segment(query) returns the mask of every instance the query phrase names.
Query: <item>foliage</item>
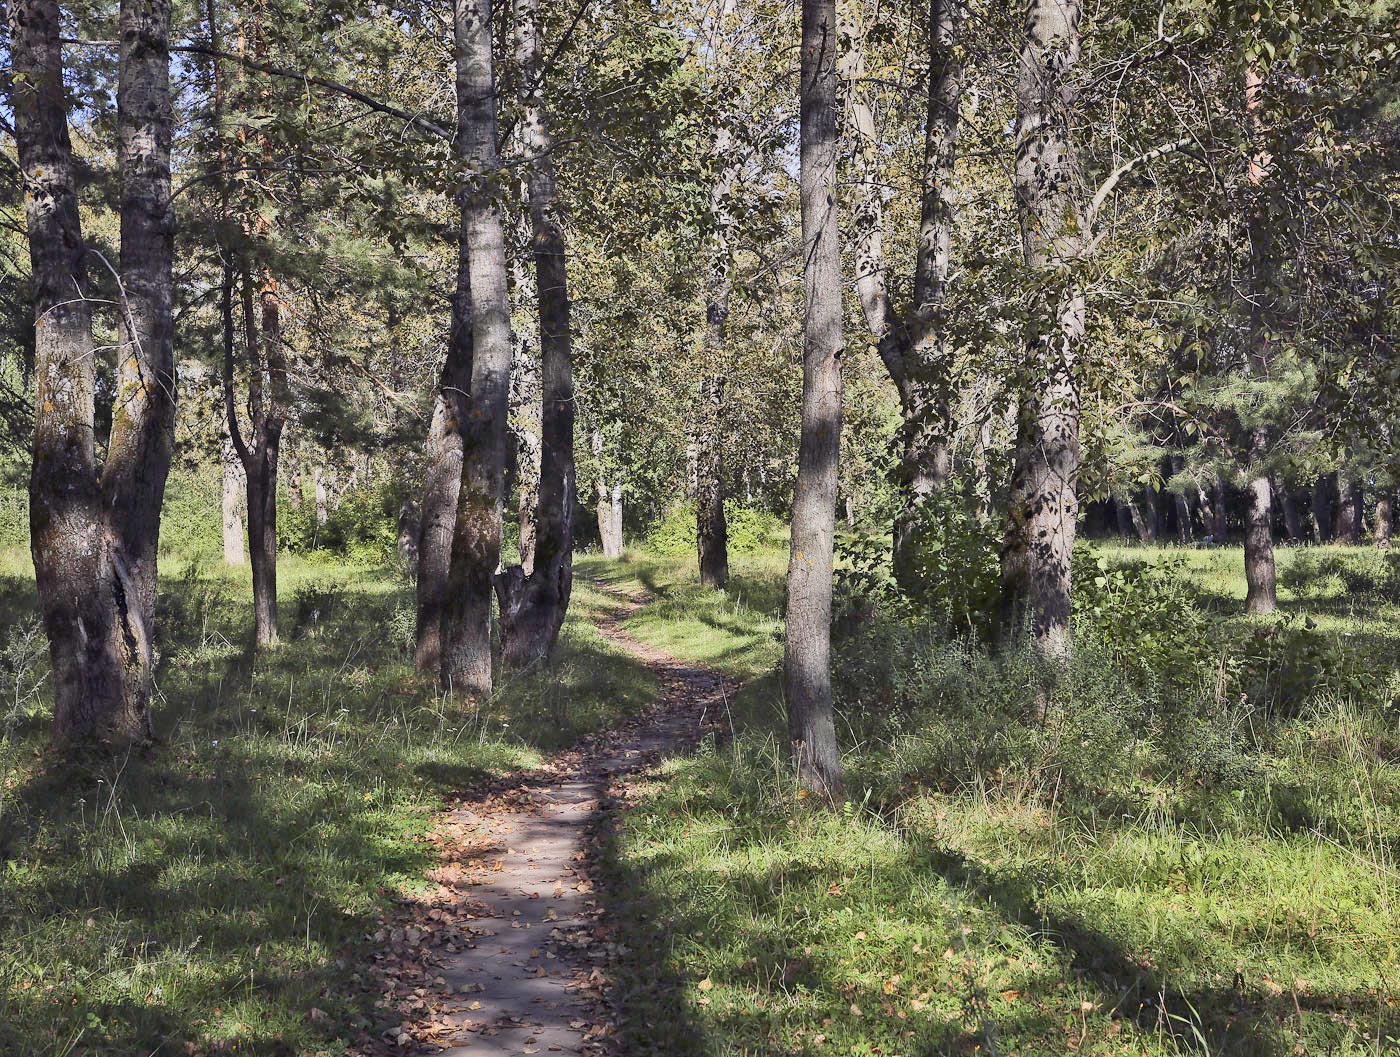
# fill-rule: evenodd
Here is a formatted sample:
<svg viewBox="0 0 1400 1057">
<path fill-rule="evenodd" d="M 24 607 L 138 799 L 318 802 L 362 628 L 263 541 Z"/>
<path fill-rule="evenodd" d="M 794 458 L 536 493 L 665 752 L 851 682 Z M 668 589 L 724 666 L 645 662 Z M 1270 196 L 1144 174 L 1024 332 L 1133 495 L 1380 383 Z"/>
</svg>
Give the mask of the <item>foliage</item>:
<svg viewBox="0 0 1400 1057">
<path fill-rule="evenodd" d="M 696 514 L 694 502 L 673 503 L 662 518 L 648 533 L 645 542 L 646 549 L 659 557 L 672 558 L 694 554 L 696 546 Z M 725 504 L 726 521 L 728 528 L 728 546 L 730 554 L 747 554 L 756 552 L 767 544 L 778 525 L 777 518 L 764 511 L 745 507 L 729 499 Z"/>
<path fill-rule="evenodd" d="M 908 587 L 895 580 L 891 540 L 888 536 L 846 535 L 838 540 L 838 590 L 849 607 L 871 606 L 892 617 L 936 622 L 955 635 L 969 634 L 985 639 L 994 635 L 999 614 L 1000 574 L 997 543 L 990 526 L 981 522 L 968 502 L 962 497 L 945 491 L 919 505 L 911 531 L 914 542 L 910 549 Z"/>
<path fill-rule="evenodd" d="M 279 546 L 292 553 L 309 554 L 318 550 L 341 559 L 348 558 L 356 565 L 385 564 L 391 560 L 397 546 L 398 516 L 403 497 L 401 487 L 390 481 L 378 485 L 348 489 L 327 509 L 324 523 L 319 522 L 315 505 L 304 500 L 298 508 L 288 505 L 280 512 L 278 526 Z"/>
</svg>

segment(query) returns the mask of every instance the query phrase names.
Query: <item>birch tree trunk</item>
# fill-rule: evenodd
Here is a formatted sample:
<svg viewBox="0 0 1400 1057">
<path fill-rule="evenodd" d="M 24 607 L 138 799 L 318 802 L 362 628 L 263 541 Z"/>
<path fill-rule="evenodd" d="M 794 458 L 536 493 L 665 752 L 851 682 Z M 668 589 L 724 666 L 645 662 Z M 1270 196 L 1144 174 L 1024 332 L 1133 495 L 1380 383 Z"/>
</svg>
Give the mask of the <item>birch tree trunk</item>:
<svg viewBox="0 0 1400 1057">
<path fill-rule="evenodd" d="M 493 578 L 500 560 L 509 379 L 513 349 L 502 215 L 500 204 L 497 101 L 491 39 L 491 0 L 454 0 L 456 79 L 459 114 L 458 153 L 473 180 L 462 198 L 462 221 L 466 243 L 472 308 L 473 360 L 468 413 L 462 427 L 463 453 L 461 484 L 456 513 L 443 637 L 442 682 L 446 688 L 473 697 L 487 696 L 492 688 L 491 634 Z"/>
<path fill-rule="evenodd" d="M 222 481 L 221 498 L 224 562 L 230 565 L 245 565 L 244 526 L 242 511 L 242 502 L 246 490 L 241 463 L 230 439 L 225 435 L 221 451 Z"/>
<path fill-rule="evenodd" d="M 517 56 L 522 78 L 522 138 L 528 169 L 527 187 L 540 313 L 541 367 L 541 447 L 533 567 L 514 566 L 495 579 L 501 614 L 502 662 L 518 668 L 546 659 L 553 650 L 568 609 L 572 589 L 573 523 L 576 500 L 571 304 L 568 291 L 564 235 L 556 210 L 556 179 L 552 144 L 543 97 L 544 70 L 542 65 L 539 0 L 515 0 Z"/>
<path fill-rule="evenodd" d="M 117 391 L 106 464 L 99 478 L 94 443 L 94 371 L 91 303 L 86 299 L 85 258 L 64 89 L 59 7 L 53 0 L 21 0 L 8 6 L 13 73 L 11 98 L 19 163 L 23 175 L 35 308 L 36 407 L 31 502 L 31 549 L 55 684 L 55 737 L 123 741 L 149 738 L 160 512 L 173 446 L 175 383 L 171 303 L 174 224 L 169 169 L 172 125 L 168 49 L 170 6 L 163 0 L 122 3 L 117 126 L 121 221 L 121 251 Z"/>
<path fill-rule="evenodd" d="M 836 50 L 838 39 L 834 0 L 803 0 L 801 53 L 800 188 L 803 241 L 805 303 L 801 429 L 788 570 L 784 678 L 792 753 L 801 787 L 830 802 L 840 796 L 840 752 L 835 737 L 830 666 L 830 640 L 834 539 L 843 389 L 841 365 L 843 329 L 837 201 L 837 117 Z"/>
<path fill-rule="evenodd" d="M 416 598 L 415 666 L 419 672 L 439 675 L 442 667 L 443 620 L 447 608 L 453 536 L 462 476 L 462 424 L 465 420 L 472 365 L 471 291 L 465 225 L 459 228 L 458 274 L 451 307 L 451 324 L 448 347 L 437 390 L 425 448 L 426 471 L 421 510 Z"/>
<path fill-rule="evenodd" d="M 1085 327 L 1085 296 L 1070 273 L 1084 250 L 1080 233 L 1086 229 L 1077 198 L 1078 164 L 1070 134 L 1071 75 L 1080 55 L 1080 0 L 1029 0 L 1025 23 L 1025 38 L 1020 55 L 1017 100 L 1015 189 L 1026 265 L 1041 291 L 1034 308 L 1018 417 L 1015 457 L 1002 562 L 1002 580 L 1006 620 L 1014 632 L 1029 624 L 1035 650 L 1044 659 L 1061 660 L 1071 655 L 1071 554 L 1076 532 L 1080 398 L 1075 366 Z"/>
</svg>

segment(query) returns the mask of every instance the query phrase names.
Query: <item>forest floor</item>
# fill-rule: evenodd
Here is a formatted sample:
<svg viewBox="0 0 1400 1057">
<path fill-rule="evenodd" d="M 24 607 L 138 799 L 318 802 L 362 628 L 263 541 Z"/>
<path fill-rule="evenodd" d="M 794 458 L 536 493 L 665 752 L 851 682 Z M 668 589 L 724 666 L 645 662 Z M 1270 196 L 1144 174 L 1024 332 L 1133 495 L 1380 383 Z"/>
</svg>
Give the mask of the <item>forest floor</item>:
<svg viewBox="0 0 1400 1057">
<path fill-rule="evenodd" d="M 583 983 L 589 1011 L 568 1029 L 627 1055 L 1055 1055 L 1370 1056 L 1400 1052 L 1400 597 L 1376 553 L 1352 547 L 1280 550 L 1284 616 L 1268 623 L 1235 616 L 1243 592 L 1239 549 L 1098 548 L 1110 564 L 1170 560 L 1203 613 L 1217 614 L 1244 651 L 1148 693 L 1098 661 L 1077 673 L 1051 723 L 1023 723 L 1024 672 L 967 644 L 913 641 L 881 627 L 837 641 L 836 680 L 848 802 L 834 814 L 807 803 L 788 778 L 779 684 L 784 553 L 777 547 L 735 557 L 727 591 L 702 589 L 690 561 L 631 555 L 623 563 L 583 557 L 558 659 L 546 670 L 508 678 L 486 708 L 464 716 L 410 669 L 411 585 L 397 572 L 296 558 L 282 565 L 284 645 L 260 658 L 248 654 L 246 571 L 167 559 L 157 748 L 147 755 L 61 764 L 45 753 L 44 656 L 23 558 L 0 563 L 0 720 L 0 1053 L 58 1057 L 148 1057 L 152 1054 L 341 1057 L 349 1048 L 430 1038 L 447 1009 L 411 957 L 443 930 L 479 928 L 489 900 L 434 903 L 446 882 L 467 882 L 537 847 L 506 829 L 491 854 L 481 820 L 536 825 L 554 811 L 590 815 L 595 763 L 617 753 L 667 693 L 668 671 L 636 655 L 617 635 L 743 686 L 693 748 L 632 771 L 603 791 L 582 861 L 558 844 L 536 863 L 575 893 L 592 926 L 537 948 L 548 980 Z M 485 1022 L 490 992 L 457 989 L 452 1016 Z"/>
</svg>

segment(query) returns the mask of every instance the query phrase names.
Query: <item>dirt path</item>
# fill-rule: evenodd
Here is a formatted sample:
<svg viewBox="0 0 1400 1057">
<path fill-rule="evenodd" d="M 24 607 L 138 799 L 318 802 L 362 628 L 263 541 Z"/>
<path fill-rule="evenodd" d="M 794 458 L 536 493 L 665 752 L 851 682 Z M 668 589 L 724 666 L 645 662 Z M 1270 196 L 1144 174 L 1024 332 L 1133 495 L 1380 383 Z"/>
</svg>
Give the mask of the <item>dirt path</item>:
<svg viewBox="0 0 1400 1057">
<path fill-rule="evenodd" d="M 403 1025 L 372 1041 L 378 1053 L 446 1054 L 458 1057 L 537 1054 L 589 1055 L 607 1053 L 614 1024 L 605 1001 L 606 967 L 615 950 L 606 942 L 608 909 L 599 905 L 586 870 L 588 831 L 612 805 L 613 786 L 690 743 L 723 715 L 732 686 L 716 673 L 687 665 L 630 637 L 619 621 L 647 600 L 598 585 L 629 606 L 599 627 L 603 635 L 644 662 L 657 675 L 662 696 L 656 706 L 618 729 L 592 737 L 540 770 L 523 773 L 479 790 L 447 811 L 434 834 L 444 864 L 431 876 L 439 887 L 404 907 L 402 918 L 377 936 L 384 945 L 376 966 L 392 986 L 392 1003 L 404 1017 Z"/>
</svg>

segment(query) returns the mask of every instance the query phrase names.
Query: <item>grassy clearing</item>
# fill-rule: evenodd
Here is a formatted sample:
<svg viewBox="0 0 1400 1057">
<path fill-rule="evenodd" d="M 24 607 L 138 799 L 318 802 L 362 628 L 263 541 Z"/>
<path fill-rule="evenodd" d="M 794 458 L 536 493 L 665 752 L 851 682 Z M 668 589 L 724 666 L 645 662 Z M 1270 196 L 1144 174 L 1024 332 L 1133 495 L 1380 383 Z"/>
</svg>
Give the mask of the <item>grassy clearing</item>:
<svg viewBox="0 0 1400 1057">
<path fill-rule="evenodd" d="M 0 1054 L 124 1057 L 154 1053 L 339 1054 L 354 1031 L 391 1020 L 371 982 L 355 976 L 355 948 L 374 928 L 386 901 L 431 865 L 431 847 L 419 839 L 445 796 L 482 777 L 522 767 L 652 701 L 654 681 L 592 628 L 589 618 L 613 603 L 581 581 L 558 659 L 550 671 L 510 678 L 490 706 L 468 715 L 442 699 L 411 668 L 412 602 L 408 582 L 389 571 L 291 560 L 281 567 L 283 646 L 255 660 L 246 648 L 249 605 L 245 572 L 166 560 L 162 651 L 156 724 L 164 743 L 148 756 L 60 765 L 44 754 L 48 719 L 41 683 L 46 665 L 26 562 L 16 553 L 0 573 L 4 626 L 0 757 Z"/>
<path fill-rule="evenodd" d="M 841 644 L 838 675 L 850 803 L 840 816 L 810 809 L 788 784 L 776 680 L 761 673 L 781 655 L 751 645 L 778 615 L 780 556 L 744 566 L 746 599 L 702 591 L 679 565 L 648 570 L 671 609 L 664 622 L 636 621 L 633 632 L 679 653 L 759 677 L 736 704 L 740 737 L 668 765 L 613 832 L 604 856 L 630 948 L 655 954 L 623 975 L 631 1052 L 677 1054 L 1232 1054 L 1380 1054 L 1400 1051 L 1400 737 L 1392 695 L 1397 617 L 1372 553 L 1333 548 L 1285 553 L 1285 618 L 1260 624 L 1230 619 L 1231 642 L 1269 641 L 1239 663 L 1228 701 L 1205 679 L 1155 688 L 1131 685 L 1091 643 L 1044 726 L 1024 721 L 1029 672 L 1017 658 L 995 659 L 963 645 L 913 640 L 873 629 Z M 1224 609 L 1244 594 L 1238 549 L 1186 553 L 1184 570 L 1203 609 Z M 1162 561 L 1164 552 L 1110 548 L 1109 562 Z M 1375 673 L 1365 686 L 1333 678 L 1332 665 Z M 1291 658 L 1290 680 L 1253 670 L 1276 657 Z M 708 630 L 693 649 L 675 625 Z"/>
</svg>

